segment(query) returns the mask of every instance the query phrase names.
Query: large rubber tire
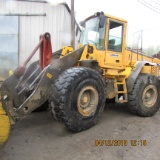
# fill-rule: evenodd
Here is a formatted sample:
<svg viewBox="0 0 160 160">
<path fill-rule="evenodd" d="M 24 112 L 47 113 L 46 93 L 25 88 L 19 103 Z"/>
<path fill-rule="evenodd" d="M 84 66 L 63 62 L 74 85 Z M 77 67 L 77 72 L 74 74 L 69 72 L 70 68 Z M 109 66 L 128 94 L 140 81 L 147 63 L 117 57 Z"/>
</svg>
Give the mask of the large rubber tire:
<svg viewBox="0 0 160 160">
<path fill-rule="evenodd" d="M 0 103 L 0 149 L 2 149 L 7 141 L 9 137 L 10 131 L 10 126 L 11 128 L 10 124 L 10 121 L 8 116 L 7 116 L 5 111 L 3 110 L 1 102 Z"/>
<path fill-rule="evenodd" d="M 153 75 L 144 74 L 140 74 L 137 79 L 134 85 L 133 91 L 129 93 L 128 98 L 128 106 L 130 111 L 135 114 L 140 116 L 147 117 L 152 116 L 159 110 L 160 104 L 160 89 L 159 80 Z"/>
<path fill-rule="evenodd" d="M 54 115 L 57 120 L 62 122 L 66 125 L 69 130 L 77 132 L 85 130 L 91 127 L 96 124 L 104 108 L 105 102 L 105 98 L 104 94 L 105 90 L 104 88 L 104 84 L 101 77 L 96 71 L 89 68 L 82 67 L 78 67 L 76 68 L 72 68 L 67 70 L 63 72 L 53 86 L 52 86 L 54 91 L 51 97 L 51 103 L 50 101 L 52 111 Z M 84 98 L 87 97 L 86 99 Z"/>
</svg>

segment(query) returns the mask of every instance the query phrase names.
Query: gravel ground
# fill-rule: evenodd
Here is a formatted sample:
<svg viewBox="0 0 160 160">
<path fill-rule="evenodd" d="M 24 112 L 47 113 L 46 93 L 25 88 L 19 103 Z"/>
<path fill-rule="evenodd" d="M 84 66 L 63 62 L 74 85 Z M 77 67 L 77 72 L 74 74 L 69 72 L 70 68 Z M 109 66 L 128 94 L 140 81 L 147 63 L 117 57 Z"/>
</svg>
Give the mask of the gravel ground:
<svg viewBox="0 0 160 160">
<path fill-rule="evenodd" d="M 53 118 L 51 114 L 47 111 L 39 113 L 33 113 L 28 116 L 24 118 L 19 122 L 12 128 L 10 137 L 4 149 L 0 153 L 0 160 L 140 160 L 160 160 L 160 110 L 152 117 L 147 118 L 143 118 L 130 114 L 125 105 L 108 105 L 105 109 L 101 119 L 97 125 L 88 130 L 78 133 L 73 133 L 68 131 L 63 125 L 56 122 Z M 116 140 L 121 140 L 120 146 L 117 146 Z M 122 146 L 124 142 L 128 142 L 127 146 Z M 95 142 L 97 142 L 97 147 Z"/>
</svg>

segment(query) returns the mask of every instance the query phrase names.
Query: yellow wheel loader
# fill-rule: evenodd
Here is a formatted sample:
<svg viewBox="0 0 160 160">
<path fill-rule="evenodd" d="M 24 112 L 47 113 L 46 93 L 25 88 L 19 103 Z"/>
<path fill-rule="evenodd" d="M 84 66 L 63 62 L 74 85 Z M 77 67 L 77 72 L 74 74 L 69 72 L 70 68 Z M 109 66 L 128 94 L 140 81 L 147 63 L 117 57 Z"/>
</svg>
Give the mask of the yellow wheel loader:
<svg viewBox="0 0 160 160">
<path fill-rule="evenodd" d="M 2 106 L 5 112 L 1 109 L 0 112 L 0 145 L 5 142 L 9 133 L 9 118 L 11 123 L 15 123 L 22 117 L 30 113 L 44 104 L 48 105 L 54 115 L 55 119 L 65 124 L 68 129 L 77 132 L 88 129 L 97 123 L 100 116 L 104 108 L 106 99 L 115 99 L 115 103 L 126 103 L 131 112 L 137 115 L 146 117 L 154 115 L 158 110 L 160 106 L 159 68 L 160 60 L 146 56 L 133 50 L 127 48 L 126 43 L 126 37 L 127 21 L 119 18 L 104 14 L 103 12 L 97 12 L 80 23 L 82 29 L 78 49 L 75 50 L 71 47 L 65 47 L 53 53 L 51 47 L 50 34 L 46 33 L 40 37 L 40 41 L 37 46 L 21 67 L 17 68 L 14 73 L 4 81 L 1 87 L 1 94 Z M 27 68 L 26 65 L 38 49 L 40 47 L 40 56 L 39 60 L 33 63 Z"/>
</svg>

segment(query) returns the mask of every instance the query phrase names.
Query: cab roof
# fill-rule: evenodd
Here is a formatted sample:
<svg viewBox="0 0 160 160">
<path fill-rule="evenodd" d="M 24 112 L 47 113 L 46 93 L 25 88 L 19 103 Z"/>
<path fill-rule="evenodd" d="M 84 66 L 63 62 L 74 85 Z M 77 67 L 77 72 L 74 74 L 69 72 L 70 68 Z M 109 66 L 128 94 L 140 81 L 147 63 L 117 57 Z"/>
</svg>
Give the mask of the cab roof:
<svg viewBox="0 0 160 160">
<path fill-rule="evenodd" d="M 103 15 L 109 18 L 123 22 L 127 23 L 127 20 L 114 16 L 107 14 L 105 14 Z M 90 16 L 83 21 L 84 22 L 95 17 L 97 17 L 97 13 L 99 14 L 104 12 L 97 12 L 96 13 Z"/>
<path fill-rule="evenodd" d="M 104 14 L 106 17 L 117 20 L 124 22 L 128 23 L 127 22 L 127 20 L 114 16 L 108 14 Z"/>
</svg>

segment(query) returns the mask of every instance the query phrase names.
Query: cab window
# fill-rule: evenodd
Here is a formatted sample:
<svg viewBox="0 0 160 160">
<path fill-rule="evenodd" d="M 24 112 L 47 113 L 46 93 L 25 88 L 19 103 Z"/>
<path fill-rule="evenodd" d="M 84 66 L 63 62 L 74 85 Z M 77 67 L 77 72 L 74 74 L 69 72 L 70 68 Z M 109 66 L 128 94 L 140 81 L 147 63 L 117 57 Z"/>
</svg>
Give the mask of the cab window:
<svg viewBox="0 0 160 160">
<path fill-rule="evenodd" d="M 109 26 L 109 30 L 108 45 L 108 50 L 119 52 L 123 51 L 122 50 L 122 43 L 123 35 L 122 37 L 123 33 L 122 35 L 123 31 L 123 25 L 124 24 L 113 21 L 110 21 Z"/>
</svg>

